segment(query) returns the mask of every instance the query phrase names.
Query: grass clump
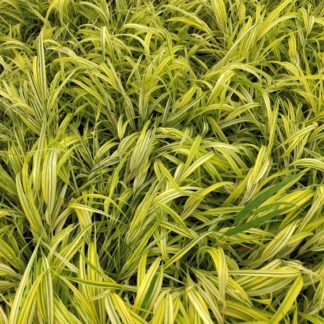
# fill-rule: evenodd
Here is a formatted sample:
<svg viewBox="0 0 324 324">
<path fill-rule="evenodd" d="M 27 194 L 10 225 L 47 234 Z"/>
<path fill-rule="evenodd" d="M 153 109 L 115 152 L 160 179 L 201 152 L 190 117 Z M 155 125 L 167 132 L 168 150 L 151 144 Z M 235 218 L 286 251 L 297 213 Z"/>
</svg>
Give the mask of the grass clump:
<svg viewBox="0 0 324 324">
<path fill-rule="evenodd" d="M 316 0 L 247 0 L 146 1 L 142 0 L 101 1 L 57 0 L 0 0 L 0 323 L 198 323 L 324 323 L 324 181 L 324 135 L 324 2 Z"/>
</svg>

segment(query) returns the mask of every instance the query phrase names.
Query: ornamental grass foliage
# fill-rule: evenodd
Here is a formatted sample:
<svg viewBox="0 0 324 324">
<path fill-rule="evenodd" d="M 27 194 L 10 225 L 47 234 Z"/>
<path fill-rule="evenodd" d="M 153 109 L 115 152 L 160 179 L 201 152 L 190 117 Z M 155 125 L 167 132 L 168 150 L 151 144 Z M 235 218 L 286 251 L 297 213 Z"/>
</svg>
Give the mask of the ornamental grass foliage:
<svg viewBox="0 0 324 324">
<path fill-rule="evenodd" d="M 324 157 L 324 2 L 320 0 L 114 0 L 0 0 L 0 324 L 46 323 L 50 324 L 99 323 L 206 324 L 219 323 L 324 323 Z"/>
</svg>

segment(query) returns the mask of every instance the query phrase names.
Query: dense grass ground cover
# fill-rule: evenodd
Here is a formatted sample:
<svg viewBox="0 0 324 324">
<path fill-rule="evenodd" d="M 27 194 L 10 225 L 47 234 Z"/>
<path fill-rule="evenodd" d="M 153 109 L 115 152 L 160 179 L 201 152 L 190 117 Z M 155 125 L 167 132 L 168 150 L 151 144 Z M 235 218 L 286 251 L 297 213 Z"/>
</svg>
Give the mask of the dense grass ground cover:
<svg viewBox="0 0 324 324">
<path fill-rule="evenodd" d="M 324 162 L 324 2 L 320 0 L 195 0 L 191 1 L 175 0 L 149 1 L 139 0 L 102 1 L 56 0 L 0 0 L 0 323 L 7 323 L 241 323 L 324 323 L 324 186 L 323 182 Z"/>
</svg>

